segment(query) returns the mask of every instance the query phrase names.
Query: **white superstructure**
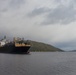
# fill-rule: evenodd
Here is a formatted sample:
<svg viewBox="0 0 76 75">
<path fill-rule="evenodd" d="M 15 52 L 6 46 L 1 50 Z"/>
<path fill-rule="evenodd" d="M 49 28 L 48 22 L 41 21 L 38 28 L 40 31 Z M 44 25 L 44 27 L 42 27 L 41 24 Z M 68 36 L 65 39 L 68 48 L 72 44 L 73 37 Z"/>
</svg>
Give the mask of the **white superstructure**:
<svg viewBox="0 0 76 75">
<path fill-rule="evenodd" d="M 7 38 L 5 36 L 4 38 L 0 40 L 0 46 L 3 46 L 7 43 L 9 42 L 5 39 Z"/>
</svg>

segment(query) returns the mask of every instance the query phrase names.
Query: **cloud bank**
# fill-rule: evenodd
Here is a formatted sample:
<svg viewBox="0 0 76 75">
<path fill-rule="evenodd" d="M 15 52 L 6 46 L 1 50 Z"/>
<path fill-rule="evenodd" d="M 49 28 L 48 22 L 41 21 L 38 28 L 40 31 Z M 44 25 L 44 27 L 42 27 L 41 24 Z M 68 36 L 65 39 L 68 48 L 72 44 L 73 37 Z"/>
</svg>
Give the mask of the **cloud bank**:
<svg viewBox="0 0 76 75">
<path fill-rule="evenodd" d="M 35 0 L 29 1 L 31 0 L 0 0 L 0 36 L 1 38 L 5 35 L 10 38 L 15 36 L 24 37 L 26 38 L 24 39 L 28 39 L 42 42 L 50 44 L 55 46 L 64 50 L 69 50 L 76 49 L 75 45 L 76 43 L 76 36 L 75 31 L 76 33 L 76 0 L 41 0 L 39 1 Z"/>
</svg>

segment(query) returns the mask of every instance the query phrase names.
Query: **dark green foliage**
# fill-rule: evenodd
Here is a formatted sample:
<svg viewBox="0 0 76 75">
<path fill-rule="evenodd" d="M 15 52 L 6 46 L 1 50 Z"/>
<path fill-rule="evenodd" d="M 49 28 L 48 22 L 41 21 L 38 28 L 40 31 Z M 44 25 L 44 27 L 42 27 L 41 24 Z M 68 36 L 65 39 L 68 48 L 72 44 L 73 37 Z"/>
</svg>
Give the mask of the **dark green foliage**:
<svg viewBox="0 0 76 75">
<path fill-rule="evenodd" d="M 58 52 L 62 51 L 60 52 L 64 51 L 62 50 L 50 45 L 39 42 L 31 41 L 28 42 L 31 44 L 30 52 L 31 51 L 44 52 L 53 52 L 60 51 Z"/>
</svg>

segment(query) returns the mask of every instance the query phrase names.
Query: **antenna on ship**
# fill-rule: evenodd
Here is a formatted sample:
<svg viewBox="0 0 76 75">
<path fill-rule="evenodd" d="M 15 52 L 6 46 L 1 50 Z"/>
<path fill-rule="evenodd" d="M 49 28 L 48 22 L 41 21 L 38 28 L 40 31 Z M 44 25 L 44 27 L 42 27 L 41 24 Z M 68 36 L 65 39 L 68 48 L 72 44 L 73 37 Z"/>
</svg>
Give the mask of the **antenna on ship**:
<svg viewBox="0 0 76 75">
<path fill-rule="evenodd" d="M 4 39 L 6 39 L 6 36 L 4 36 Z"/>
<path fill-rule="evenodd" d="M 15 42 L 16 44 L 16 40 L 17 40 L 15 36 L 13 39 L 14 44 Z"/>
</svg>

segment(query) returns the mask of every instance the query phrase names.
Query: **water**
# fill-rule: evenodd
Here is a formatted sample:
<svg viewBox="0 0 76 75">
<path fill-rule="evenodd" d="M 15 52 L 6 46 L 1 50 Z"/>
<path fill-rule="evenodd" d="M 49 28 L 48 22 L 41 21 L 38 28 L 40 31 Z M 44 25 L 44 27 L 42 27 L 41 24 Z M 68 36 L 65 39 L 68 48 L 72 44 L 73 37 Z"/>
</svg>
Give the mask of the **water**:
<svg viewBox="0 0 76 75">
<path fill-rule="evenodd" d="M 76 53 L 74 52 L 31 52 L 31 54 L 29 55 L 22 54 L 24 55 L 16 54 L 4 54 L 0 53 L 0 75 L 76 75 Z"/>
</svg>

